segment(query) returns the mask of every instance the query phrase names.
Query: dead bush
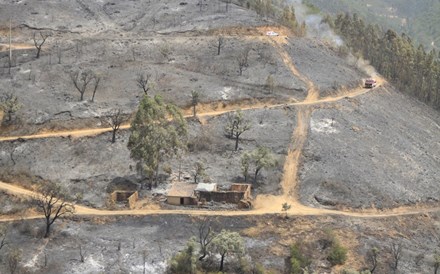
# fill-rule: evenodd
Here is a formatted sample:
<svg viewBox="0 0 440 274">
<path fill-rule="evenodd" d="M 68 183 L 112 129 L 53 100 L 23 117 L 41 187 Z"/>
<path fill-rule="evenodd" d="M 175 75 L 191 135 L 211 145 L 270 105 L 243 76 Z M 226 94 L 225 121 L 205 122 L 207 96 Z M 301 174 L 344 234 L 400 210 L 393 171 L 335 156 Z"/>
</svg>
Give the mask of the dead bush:
<svg viewBox="0 0 440 274">
<path fill-rule="evenodd" d="M 190 152 L 209 151 L 212 149 L 212 145 L 211 145 L 213 141 L 212 135 L 206 130 L 202 130 L 202 132 L 198 135 L 191 139 L 188 143 L 188 148 Z"/>
</svg>

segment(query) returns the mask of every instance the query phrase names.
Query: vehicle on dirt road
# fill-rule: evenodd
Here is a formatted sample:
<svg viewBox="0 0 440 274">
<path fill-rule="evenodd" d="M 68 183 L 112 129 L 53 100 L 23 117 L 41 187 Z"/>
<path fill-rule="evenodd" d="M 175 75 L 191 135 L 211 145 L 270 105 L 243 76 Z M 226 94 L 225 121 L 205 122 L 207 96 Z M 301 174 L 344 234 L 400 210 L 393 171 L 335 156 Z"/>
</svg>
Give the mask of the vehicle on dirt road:
<svg viewBox="0 0 440 274">
<path fill-rule="evenodd" d="M 364 81 L 366 82 L 365 83 L 364 87 L 367 88 L 372 88 L 376 87 L 377 83 L 376 80 L 372 79 L 368 79 Z"/>
<path fill-rule="evenodd" d="M 279 33 L 273 31 L 269 31 L 265 34 L 268 36 L 279 36 Z"/>
</svg>

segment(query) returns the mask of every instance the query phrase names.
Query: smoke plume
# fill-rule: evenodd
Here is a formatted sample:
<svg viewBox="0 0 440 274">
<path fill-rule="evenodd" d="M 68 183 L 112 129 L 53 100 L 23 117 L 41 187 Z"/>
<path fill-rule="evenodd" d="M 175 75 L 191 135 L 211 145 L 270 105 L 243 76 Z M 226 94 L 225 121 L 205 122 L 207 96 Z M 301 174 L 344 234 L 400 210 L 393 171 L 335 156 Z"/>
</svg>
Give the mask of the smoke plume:
<svg viewBox="0 0 440 274">
<path fill-rule="evenodd" d="M 322 22 L 323 18 L 320 14 L 308 14 L 308 7 L 303 4 L 302 0 L 288 0 L 289 4 L 293 5 L 295 9 L 295 14 L 297 19 L 299 23 L 305 22 L 307 29 L 307 36 L 313 38 L 318 39 L 324 42 L 329 43 L 333 45 L 338 47 L 343 45 L 343 40 L 339 36 L 335 34 L 327 23 Z"/>
</svg>

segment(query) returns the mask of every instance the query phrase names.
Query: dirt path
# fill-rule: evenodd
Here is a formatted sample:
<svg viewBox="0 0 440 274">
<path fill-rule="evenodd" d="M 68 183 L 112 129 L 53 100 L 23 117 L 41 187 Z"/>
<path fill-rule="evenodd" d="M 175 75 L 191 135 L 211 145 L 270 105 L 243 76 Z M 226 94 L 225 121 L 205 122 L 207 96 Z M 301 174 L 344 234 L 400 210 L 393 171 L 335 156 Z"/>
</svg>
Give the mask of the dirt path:
<svg viewBox="0 0 440 274">
<path fill-rule="evenodd" d="M 355 97 L 366 93 L 372 90 L 361 88 L 357 89 L 346 94 L 334 97 L 328 97 L 320 99 L 311 99 L 317 95 L 314 92 L 312 98 L 308 96 L 304 101 L 298 102 L 296 99 L 292 98 L 282 103 L 280 103 L 274 100 L 255 100 L 244 102 L 233 102 L 229 104 L 223 104 L 223 102 L 200 104 L 197 108 L 197 116 L 204 117 L 219 116 L 240 109 L 244 111 L 248 110 L 269 109 L 279 108 L 289 106 L 296 106 L 315 105 L 330 102 L 335 102 L 343 99 L 347 97 Z M 77 138 L 89 136 L 93 136 L 112 131 L 112 128 L 107 127 L 105 128 L 94 128 L 71 130 L 62 131 L 44 132 L 31 135 L 0 137 L 0 142 L 7 141 L 12 141 L 20 139 L 37 139 L 61 137 L 70 137 Z M 192 117 L 192 108 L 184 109 L 184 117 L 188 118 Z M 130 129 L 130 124 L 125 124 L 120 127 L 120 130 Z"/>
<path fill-rule="evenodd" d="M 257 100 L 232 102 L 228 104 L 221 102 L 201 104 L 197 106 L 197 117 L 209 117 L 222 115 L 240 109 L 244 111 L 248 110 L 267 109 L 272 109 L 290 106 L 310 106 L 340 101 L 346 98 L 351 98 L 365 94 L 375 89 L 367 89 L 360 87 L 340 95 L 325 97 L 317 100 L 318 94 L 316 90 L 312 90 L 311 95 L 307 96 L 305 100 L 300 102 L 293 98 L 290 98 L 287 102 L 280 103 L 273 99 L 267 100 Z M 12 141 L 20 139 L 37 139 L 63 137 L 70 137 L 77 138 L 89 136 L 93 136 L 112 131 L 112 128 L 108 127 L 104 128 L 94 128 L 47 132 L 43 132 L 31 135 L 0 137 L 0 142 L 7 141 Z M 192 108 L 184 109 L 184 117 L 187 118 L 192 117 Z M 125 130 L 130 128 L 130 124 L 125 124 L 120 127 L 120 130 Z"/>
<path fill-rule="evenodd" d="M 284 40 L 274 39 L 268 39 L 280 56 L 293 75 L 306 83 L 308 94 L 303 102 L 298 102 L 291 104 L 297 106 L 297 118 L 296 127 L 293 133 L 291 144 L 288 149 L 288 153 L 285 160 L 283 171 L 283 176 L 281 182 L 282 196 L 265 195 L 257 196 L 254 203 L 257 210 L 270 210 L 274 212 L 279 212 L 284 203 L 291 205 L 297 213 L 305 213 L 320 212 L 302 205 L 298 202 L 297 191 L 297 187 L 298 169 L 300 162 L 303 148 L 306 141 L 308 132 L 310 125 L 310 119 L 312 111 L 312 105 L 318 101 L 319 96 L 319 92 L 311 81 L 300 73 L 296 68 L 288 52 L 283 48 Z"/>
</svg>

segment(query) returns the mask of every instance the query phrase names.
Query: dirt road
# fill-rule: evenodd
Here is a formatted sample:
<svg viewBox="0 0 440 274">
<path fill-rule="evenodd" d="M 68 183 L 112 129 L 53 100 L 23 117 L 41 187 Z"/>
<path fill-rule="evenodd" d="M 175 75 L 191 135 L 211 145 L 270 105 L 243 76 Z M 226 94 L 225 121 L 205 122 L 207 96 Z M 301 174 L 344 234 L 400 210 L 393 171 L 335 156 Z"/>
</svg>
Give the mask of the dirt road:
<svg viewBox="0 0 440 274">
<path fill-rule="evenodd" d="M 325 97 L 320 99 L 312 99 L 318 96 L 316 90 L 312 96 L 308 96 L 304 101 L 299 102 L 293 98 L 289 99 L 287 102 L 281 103 L 275 101 L 265 100 L 255 100 L 250 103 L 239 102 L 227 104 L 220 106 L 220 103 L 216 104 L 208 103 L 198 105 L 197 110 L 198 108 L 197 116 L 202 117 L 209 117 L 222 115 L 240 109 L 244 111 L 248 110 L 267 109 L 272 109 L 290 106 L 310 106 L 339 101 L 346 98 L 352 98 L 374 90 L 375 89 L 365 89 L 360 87 L 341 95 Z M 89 136 L 93 136 L 112 131 L 112 128 L 107 127 L 105 128 L 92 128 L 72 130 L 62 131 L 44 132 L 36 134 L 30 135 L 16 136 L 0 137 L 0 142 L 7 141 L 12 141 L 20 139 L 37 139 L 63 137 L 69 137 L 77 138 Z M 187 118 L 193 117 L 192 109 L 184 110 L 184 117 Z M 130 128 L 130 124 L 125 124 L 120 127 L 120 130 L 125 130 Z"/>
<path fill-rule="evenodd" d="M 287 202 L 293 206 L 286 214 L 296 216 L 307 216 L 334 215 L 363 218 L 379 218 L 420 214 L 424 214 L 434 212 L 439 212 L 440 208 L 417 208 L 403 207 L 385 211 L 367 210 L 360 212 L 354 212 L 335 210 L 313 208 L 301 205 L 295 202 L 285 195 L 281 196 L 262 195 L 257 197 L 256 200 L 264 201 L 266 206 L 247 211 L 226 211 L 204 210 L 193 209 L 173 210 L 158 210 L 146 209 L 124 210 L 99 210 L 79 205 L 75 205 L 75 215 L 80 216 L 124 216 L 163 215 L 178 215 L 182 214 L 187 215 L 202 216 L 206 215 L 215 216 L 247 216 L 273 214 L 282 214 L 281 209 L 282 203 Z M 13 195 L 33 197 L 38 197 L 38 193 L 17 186 L 2 182 L 0 182 L 0 189 Z M 23 219 L 32 219 L 43 218 L 42 214 L 22 217 L 0 217 L 0 222 L 8 222 Z"/>
</svg>

